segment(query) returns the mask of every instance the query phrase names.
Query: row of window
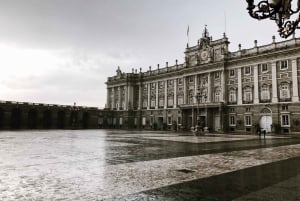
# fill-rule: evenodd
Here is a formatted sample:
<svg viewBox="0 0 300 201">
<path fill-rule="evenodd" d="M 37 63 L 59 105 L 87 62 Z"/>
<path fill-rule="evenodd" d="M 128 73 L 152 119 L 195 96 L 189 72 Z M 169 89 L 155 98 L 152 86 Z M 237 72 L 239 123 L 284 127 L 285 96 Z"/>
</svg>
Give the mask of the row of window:
<svg viewBox="0 0 300 201">
<path fill-rule="evenodd" d="M 284 83 L 280 85 L 279 90 L 279 96 L 280 100 L 284 101 L 285 100 L 289 100 L 291 95 L 290 94 L 290 87 L 288 83 Z M 267 85 L 263 85 L 261 88 L 260 95 L 260 99 L 262 102 L 265 101 L 270 101 L 270 96 L 271 92 L 270 91 L 270 87 Z M 249 103 L 253 101 L 253 91 L 252 87 L 245 87 L 243 90 L 243 101 L 245 102 L 249 102 Z M 235 103 L 237 100 L 237 94 L 236 89 L 232 88 L 231 90 L 230 88 L 228 100 L 231 103 Z"/>
<path fill-rule="evenodd" d="M 279 61 L 279 64 L 280 70 L 286 70 L 288 67 L 288 60 L 281 60 L 283 61 Z M 261 71 L 262 72 L 266 72 L 270 69 L 268 69 L 268 64 L 266 63 L 262 63 L 264 64 L 259 64 L 258 66 Z M 243 68 L 243 71 L 245 75 L 249 75 L 251 74 L 251 70 L 252 70 L 251 66 L 247 66 Z M 233 69 L 229 70 L 229 75 L 230 77 L 234 77 L 235 75 L 235 71 L 236 70 Z"/>
<path fill-rule="evenodd" d="M 290 126 L 290 119 L 289 114 L 282 114 L 281 117 L 281 126 Z M 252 116 L 250 115 L 245 115 L 244 118 L 244 126 L 252 126 Z M 229 120 L 229 126 L 236 126 L 236 116 L 234 115 L 230 115 Z"/>
</svg>

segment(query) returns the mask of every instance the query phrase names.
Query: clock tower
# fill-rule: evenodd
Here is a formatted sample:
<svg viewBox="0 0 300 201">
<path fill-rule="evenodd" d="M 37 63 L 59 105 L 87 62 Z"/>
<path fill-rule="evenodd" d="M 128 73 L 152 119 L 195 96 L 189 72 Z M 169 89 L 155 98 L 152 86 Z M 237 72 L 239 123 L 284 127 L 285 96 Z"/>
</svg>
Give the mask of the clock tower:
<svg viewBox="0 0 300 201">
<path fill-rule="evenodd" d="M 186 66 L 200 66 L 200 65 L 209 63 L 214 62 L 223 61 L 226 56 L 228 52 L 228 47 L 229 43 L 228 39 L 225 34 L 224 34 L 222 39 L 216 40 L 213 41 L 211 35 L 210 37 L 206 24 L 203 32 L 202 36 L 198 41 L 198 45 L 191 47 L 187 47 L 185 53 Z"/>
</svg>

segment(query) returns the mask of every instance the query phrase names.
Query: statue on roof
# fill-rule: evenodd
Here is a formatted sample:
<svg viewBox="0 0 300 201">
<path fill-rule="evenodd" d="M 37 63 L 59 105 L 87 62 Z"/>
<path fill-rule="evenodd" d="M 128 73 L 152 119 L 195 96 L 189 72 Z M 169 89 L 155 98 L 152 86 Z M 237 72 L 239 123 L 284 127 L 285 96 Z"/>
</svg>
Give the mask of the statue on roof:
<svg viewBox="0 0 300 201">
<path fill-rule="evenodd" d="M 199 46 L 200 49 L 205 49 L 209 47 L 210 45 L 210 40 L 209 33 L 207 27 L 207 26 L 206 24 L 204 30 L 202 34 L 202 38 L 200 39 Z"/>
</svg>

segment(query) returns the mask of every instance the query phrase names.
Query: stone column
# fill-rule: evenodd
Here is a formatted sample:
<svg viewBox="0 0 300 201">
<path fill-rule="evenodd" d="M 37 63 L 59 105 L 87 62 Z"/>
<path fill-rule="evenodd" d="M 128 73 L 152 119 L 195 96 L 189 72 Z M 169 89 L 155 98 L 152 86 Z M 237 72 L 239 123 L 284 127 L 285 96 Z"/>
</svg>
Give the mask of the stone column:
<svg viewBox="0 0 300 201">
<path fill-rule="evenodd" d="M 111 91 L 110 93 L 110 88 L 107 88 L 107 94 L 106 107 L 104 108 L 108 108 L 107 109 L 111 107 L 109 107 L 110 105 L 110 95 Z"/>
<path fill-rule="evenodd" d="M 194 78 L 194 92 L 193 103 L 196 104 L 197 104 L 197 75 L 195 75 Z"/>
<path fill-rule="evenodd" d="M 131 93 L 130 87 L 131 88 L 130 86 L 124 86 L 125 98 L 124 96 L 125 100 L 124 102 L 125 102 L 124 110 L 128 110 L 128 105 L 130 101 Z"/>
<path fill-rule="evenodd" d="M 224 79 L 225 74 L 224 71 L 221 71 L 220 75 L 221 77 L 221 91 L 220 98 L 220 102 L 225 102 L 225 91 L 226 87 L 225 78 Z"/>
<path fill-rule="evenodd" d="M 174 98 L 173 102 L 174 102 L 173 108 L 177 108 L 177 79 L 174 79 L 174 84 L 173 82 L 174 86 L 174 97 L 172 98 Z"/>
<path fill-rule="evenodd" d="M 241 105 L 243 103 L 242 100 L 242 75 L 241 68 L 238 68 L 238 72 L 237 70 L 238 74 L 238 94 L 237 101 L 238 105 Z"/>
<path fill-rule="evenodd" d="M 211 102 L 211 92 L 212 86 L 211 77 L 211 73 L 208 73 L 208 78 L 207 82 L 208 80 L 207 87 L 207 94 L 208 92 L 207 97 L 207 102 Z"/>
<path fill-rule="evenodd" d="M 120 104 L 118 105 L 123 106 L 123 110 L 127 110 L 128 102 L 128 88 L 130 87 L 124 86 L 124 90 L 123 88 L 125 95 L 125 96 L 121 98 L 120 96 Z M 124 105 L 122 105 L 122 98 L 124 98 Z M 123 96 L 122 92 L 121 95 L 122 96 Z"/>
<path fill-rule="evenodd" d="M 111 91 L 112 95 L 111 104 L 111 109 L 114 109 L 115 103 L 115 91 L 113 87 L 112 89 L 112 93 Z"/>
<path fill-rule="evenodd" d="M 118 90 L 118 99 L 119 97 L 118 102 L 118 106 L 117 110 L 120 110 L 121 105 L 122 101 L 121 94 L 121 88 L 119 85 Z"/>
<path fill-rule="evenodd" d="M 159 82 L 156 82 L 156 101 L 155 108 L 158 109 L 159 103 Z"/>
<path fill-rule="evenodd" d="M 292 101 L 294 102 L 298 102 L 299 100 L 298 84 L 298 80 L 297 67 L 297 59 L 293 59 L 292 62 L 292 81 L 293 85 L 292 86 L 293 90 L 293 94 Z"/>
<path fill-rule="evenodd" d="M 277 69 L 276 62 L 274 62 L 271 64 L 272 70 L 272 101 L 273 103 L 277 103 L 278 102 L 277 87 Z"/>
<path fill-rule="evenodd" d="M 164 82 L 164 109 L 167 109 L 167 105 L 168 93 L 168 82 L 166 79 Z"/>
<path fill-rule="evenodd" d="M 149 111 L 150 107 L 150 86 L 151 88 L 150 83 L 147 84 L 148 95 L 147 99 L 148 99 L 147 104 L 147 108 Z"/>
<path fill-rule="evenodd" d="M 141 110 L 142 108 L 142 95 L 143 89 L 142 91 L 142 86 L 140 83 L 139 88 L 139 94 L 138 105 L 138 109 Z"/>
<path fill-rule="evenodd" d="M 185 85 L 187 85 L 186 81 L 186 77 L 183 77 L 183 90 L 184 94 L 183 99 L 183 104 L 187 104 L 187 86 Z"/>
<path fill-rule="evenodd" d="M 258 67 L 256 64 L 253 69 L 254 83 L 254 104 L 258 104 L 259 102 L 259 92 L 258 77 Z"/>
</svg>

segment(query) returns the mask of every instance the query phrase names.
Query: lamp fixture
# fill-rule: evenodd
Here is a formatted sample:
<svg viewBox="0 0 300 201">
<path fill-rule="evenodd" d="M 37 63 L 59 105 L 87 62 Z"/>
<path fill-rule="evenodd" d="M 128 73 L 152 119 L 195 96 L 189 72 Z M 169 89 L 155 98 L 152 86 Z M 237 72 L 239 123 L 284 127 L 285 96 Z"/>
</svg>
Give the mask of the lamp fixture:
<svg viewBox="0 0 300 201">
<path fill-rule="evenodd" d="M 295 33 L 295 30 L 299 28 L 300 16 L 300 0 L 297 0 L 297 4 L 296 9 L 292 9 L 292 1 L 294 0 L 263 0 L 261 1 L 257 4 L 254 3 L 254 0 L 247 0 L 245 1 L 249 4 L 248 5 L 247 9 L 250 16 L 254 18 L 259 20 L 268 18 L 275 21 L 278 27 L 278 31 L 281 38 L 286 38 Z M 295 19 L 293 20 L 289 19 L 294 15 L 296 15 Z"/>
</svg>

